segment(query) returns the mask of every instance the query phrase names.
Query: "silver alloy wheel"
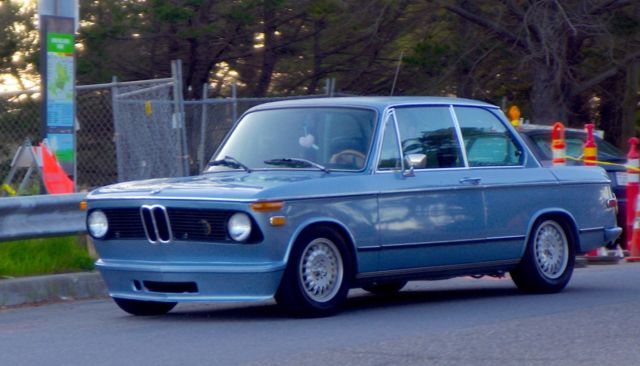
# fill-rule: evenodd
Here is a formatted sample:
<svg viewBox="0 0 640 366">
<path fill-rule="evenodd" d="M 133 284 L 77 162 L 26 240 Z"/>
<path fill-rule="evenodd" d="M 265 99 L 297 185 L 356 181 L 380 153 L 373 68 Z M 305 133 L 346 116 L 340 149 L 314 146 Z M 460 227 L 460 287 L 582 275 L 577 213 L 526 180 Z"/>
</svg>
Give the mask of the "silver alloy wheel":
<svg viewBox="0 0 640 366">
<path fill-rule="evenodd" d="M 326 302 L 332 300 L 338 292 L 342 284 L 344 271 L 342 257 L 338 248 L 331 240 L 324 238 L 317 238 L 309 243 L 303 251 L 300 263 L 299 270 L 300 281 L 304 291 L 307 296 L 314 301 L 319 302 Z"/>
<path fill-rule="evenodd" d="M 554 221 L 546 221 L 540 224 L 535 234 L 534 241 L 534 252 L 536 265 L 542 275 L 550 279 L 556 279 L 562 276 L 567 267 L 569 256 L 569 243 L 562 227 Z"/>
</svg>

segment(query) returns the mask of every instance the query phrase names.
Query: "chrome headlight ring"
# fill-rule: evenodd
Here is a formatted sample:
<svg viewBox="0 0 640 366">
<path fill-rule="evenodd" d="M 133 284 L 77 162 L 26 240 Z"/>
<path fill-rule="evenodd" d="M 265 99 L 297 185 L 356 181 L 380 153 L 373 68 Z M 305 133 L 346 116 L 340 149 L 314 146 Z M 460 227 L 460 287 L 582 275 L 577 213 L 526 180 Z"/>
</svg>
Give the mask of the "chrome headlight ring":
<svg viewBox="0 0 640 366">
<path fill-rule="evenodd" d="M 232 215 L 229 219 L 227 225 L 227 231 L 230 238 L 237 242 L 244 242 L 250 237 L 252 229 L 252 223 L 250 217 L 245 213 L 239 212 Z"/>
<path fill-rule="evenodd" d="M 107 234 L 109 226 L 107 216 L 103 211 L 99 210 L 94 210 L 88 215 L 87 220 L 87 226 L 88 230 L 92 237 L 99 239 L 103 238 Z"/>
</svg>

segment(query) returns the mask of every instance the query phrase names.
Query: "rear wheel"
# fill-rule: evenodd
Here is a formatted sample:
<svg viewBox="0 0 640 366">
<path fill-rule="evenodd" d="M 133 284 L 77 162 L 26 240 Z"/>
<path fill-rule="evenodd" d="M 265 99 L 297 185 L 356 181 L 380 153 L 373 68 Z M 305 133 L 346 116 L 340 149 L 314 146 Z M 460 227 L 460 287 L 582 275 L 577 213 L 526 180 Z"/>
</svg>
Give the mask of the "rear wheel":
<svg viewBox="0 0 640 366">
<path fill-rule="evenodd" d="M 559 222 L 553 219 L 544 219 L 537 222 L 531 233 L 524 257 L 516 269 L 510 272 L 512 279 L 519 289 L 527 292 L 538 293 L 552 293 L 560 291 L 568 284 L 573 272 L 575 260 L 575 241 L 570 231 Z"/>
<path fill-rule="evenodd" d="M 335 313 L 343 303 L 347 295 L 352 275 L 352 265 L 350 256 L 343 239 L 337 232 L 327 227 L 321 227 L 310 230 L 302 235 L 296 242 L 292 250 L 288 265 L 279 288 L 276 294 L 276 301 L 290 312 L 296 315 L 305 316 L 325 316 Z"/>
<path fill-rule="evenodd" d="M 364 290 L 377 295 L 389 295 L 394 294 L 400 291 L 407 283 L 407 281 L 390 281 L 388 282 L 373 282 L 369 284 L 362 286 Z"/>
<path fill-rule="evenodd" d="M 112 298 L 120 308 L 126 312 L 133 315 L 139 316 L 162 315 L 167 313 L 175 307 L 177 303 L 173 302 L 164 302 L 146 301 L 136 300 L 117 298 Z"/>
</svg>

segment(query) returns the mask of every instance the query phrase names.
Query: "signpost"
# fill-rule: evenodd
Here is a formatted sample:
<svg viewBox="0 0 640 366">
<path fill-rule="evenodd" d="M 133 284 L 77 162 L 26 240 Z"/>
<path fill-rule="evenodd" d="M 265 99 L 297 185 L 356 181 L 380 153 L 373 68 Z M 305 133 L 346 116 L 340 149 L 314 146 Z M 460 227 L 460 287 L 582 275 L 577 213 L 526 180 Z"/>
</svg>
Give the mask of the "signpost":
<svg viewBox="0 0 640 366">
<path fill-rule="evenodd" d="M 75 32 L 77 25 L 77 1 L 71 0 L 39 0 L 41 58 L 41 89 L 43 98 L 42 117 L 43 122 L 42 137 L 47 139 L 48 147 L 53 151 L 57 161 L 69 177 L 75 182 L 76 173 L 75 98 Z"/>
</svg>

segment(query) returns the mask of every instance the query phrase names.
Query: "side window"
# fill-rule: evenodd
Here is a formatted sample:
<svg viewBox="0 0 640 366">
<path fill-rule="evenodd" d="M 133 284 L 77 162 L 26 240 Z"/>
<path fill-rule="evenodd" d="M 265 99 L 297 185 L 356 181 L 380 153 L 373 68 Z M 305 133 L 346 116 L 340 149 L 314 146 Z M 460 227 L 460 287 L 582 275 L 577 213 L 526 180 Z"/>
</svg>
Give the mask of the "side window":
<svg viewBox="0 0 640 366">
<path fill-rule="evenodd" d="M 403 154 L 423 154 L 426 158 L 425 166 L 415 168 L 441 168 L 460 167 L 464 166 L 460 145 L 456 136 L 456 132 L 449 106 L 421 106 L 417 107 L 403 107 L 395 109 L 402 146 Z"/>
<path fill-rule="evenodd" d="M 378 169 L 383 170 L 396 170 L 401 169 L 401 158 L 400 156 L 396 130 L 393 117 L 390 114 L 385 123 L 383 140 L 381 149 L 380 160 L 378 165 Z"/>
<path fill-rule="evenodd" d="M 461 129 L 467 154 L 467 158 L 470 166 L 511 166 L 522 165 L 523 154 L 521 148 L 509 131 L 501 122 L 496 115 L 487 110 L 482 108 L 466 107 L 455 107 L 454 109 Z"/>
</svg>

